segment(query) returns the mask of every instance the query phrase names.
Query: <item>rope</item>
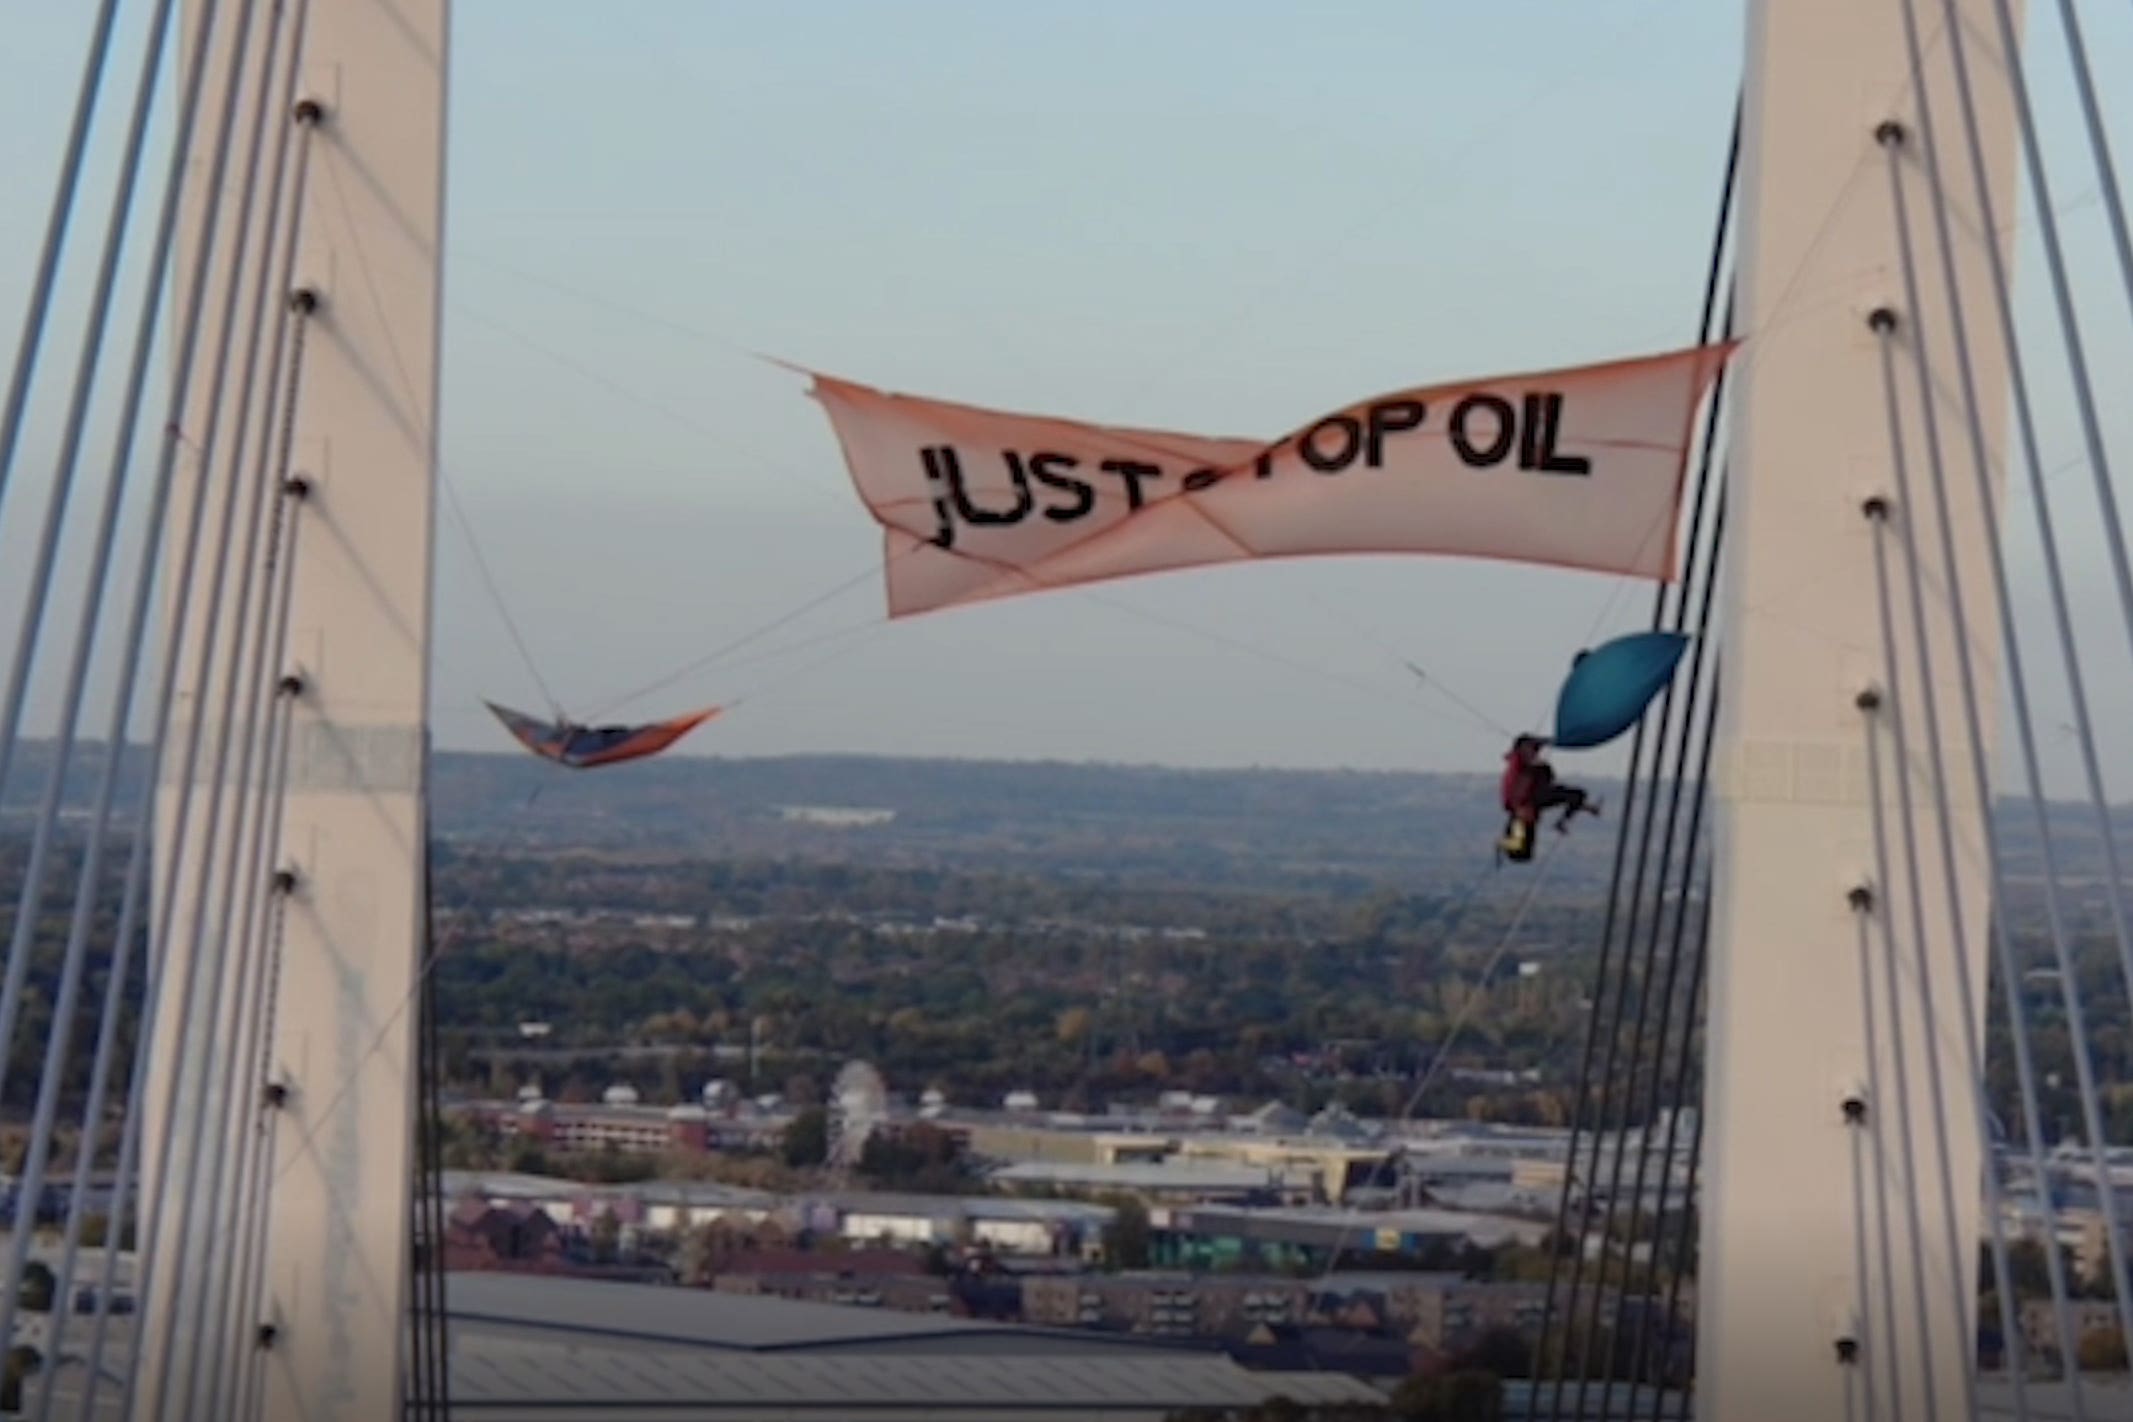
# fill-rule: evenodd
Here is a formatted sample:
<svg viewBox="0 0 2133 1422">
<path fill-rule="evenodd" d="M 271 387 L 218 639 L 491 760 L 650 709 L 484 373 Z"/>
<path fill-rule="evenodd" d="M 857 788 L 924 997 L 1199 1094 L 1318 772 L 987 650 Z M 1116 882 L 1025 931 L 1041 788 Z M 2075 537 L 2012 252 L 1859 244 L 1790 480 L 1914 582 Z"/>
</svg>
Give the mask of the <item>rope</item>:
<svg viewBox="0 0 2133 1422">
<path fill-rule="evenodd" d="M 1380 685 L 1362 680 L 1331 669 L 1288 656 L 1256 643 L 1249 642 L 1174 616 L 1129 603 L 1107 593 L 1092 590 L 1087 593 L 1094 601 L 1156 625 L 1169 627 L 1208 642 L 1250 655 L 1280 666 L 1358 691 L 1365 695 L 1392 703 L 1413 704 Z"/>
<path fill-rule="evenodd" d="M 797 620 L 864 582 L 881 575 L 881 564 L 874 563 L 826 590 L 746 633 L 685 664 L 674 672 L 617 697 L 589 719 L 599 719 L 628 704 L 673 685 L 776 630 Z"/>
<path fill-rule="evenodd" d="M 1529 882 L 1501 936 L 1479 969 L 1475 989 L 1468 994 L 1406 1100 L 1396 1124 L 1404 1127 L 1411 1119 L 1444 1065 L 1481 999 L 1485 996 L 1488 983 L 1517 935 L 1559 855 L 1554 850 L 1540 856 Z M 1316 1287 L 1321 1291 L 1338 1267 L 1361 1212 L 1351 1203 L 1346 1208 Z M 1492 867 L 1476 873 L 1460 900 L 1449 939 L 1474 892 L 1494 872 Z"/>
<path fill-rule="evenodd" d="M 1417 679 L 1421 684 L 1436 691 L 1466 713 L 1481 727 L 1508 739 L 1515 738 L 1516 733 L 1482 711 L 1450 688 L 1448 684 L 1433 676 L 1411 660 L 1403 657 L 1400 661 Z"/>
<path fill-rule="evenodd" d="M 453 310 L 544 356 L 581 377 L 690 428 L 730 443 L 731 435 L 657 401 L 564 353 L 554 350 L 483 313 L 455 301 Z M 529 675 L 558 719 L 564 716 L 561 703 L 540 672 L 479 543 L 454 484 L 445 470 L 438 473 L 447 495 L 448 505 L 473 557 L 478 574 Z M 599 720 L 621 706 L 673 684 L 719 659 L 724 648 L 654 683 L 622 697 L 588 716 L 588 720 Z M 820 603 L 805 605 L 742 639 L 753 640 L 811 609 Z M 822 597 L 823 602 L 877 573 L 872 566 Z M 827 493 L 810 475 L 804 486 Z"/>
<path fill-rule="evenodd" d="M 1374 632 L 1355 614 L 1341 605 L 1328 601 L 1315 592 L 1304 588 L 1306 598 L 1329 616 L 1346 624 L 1361 638 L 1411 674 L 1421 688 L 1433 690 L 1481 727 L 1507 742 L 1515 738 L 1516 732 L 1479 709 L 1475 704 L 1452 689 L 1449 684 L 1432 677 L 1425 669 Z"/>
<path fill-rule="evenodd" d="M 472 557 L 478 574 L 496 611 L 501 619 L 523 665 L 552 712 L 561 720 L 561 704 L 540 671 L 518 623 L 511 612 L 465 512 L 453 480 L 440 463 L 438 470 L 438 480 L 445 492 L 447 505 Z"/>
<path fill-rule="evenodd" d="M 452 309 L 589 381 L 689 428 L 731 444 L 731 431 L 720 429 L 658 401 L 571 356 L 550 347 L 464 303 L 453 302 Z M 557 718 L 563 718 L 562 704 L 544 679 L 475 534 L 473 524 L 447 471 L 440 468 L 439 477 L 446 491 L 449 508 L 472 555 L 479 576 L 526 669 Z M 718 659 L 723 652 L 715 652 L 660 680 L 618 699 L 587 717 L 595 721 L 632 701 L 680 681 Z M 843 502 L 809 471 L 756 452 L 750 457 L 802 474 L 801 485 Z M 877 573 L 878 563 L 824 596 L 824 600 Z M 750 641 L 812 608 L 805 606 L 748 636 Z M 572 288 L 558 287 L 584 300 L 597 300 Z M 632 314 L 669 326 L 674 324 L 632 310 Z M 507 267 L 526 279 L 540 281 Z"/>
<path fill-rule="evenodd" d="M 863 622 L 853 623 L 830 629 L 735 660 L 726 662 L 723 669 L 728 672 L 781 659 L 811 648 L 880 631 L 889 624 L 883 618 L 873 618 Z"/>
<path fill-rule="evenodd" d="M 425 982 L 445 952 L 455 943 L 470 915 L 477 891 L 472 888 L 451 913 L 449 930 L 441 936 L 432 935 L 408 991 L 381 1023 L 364 1051 L 359 1055 L 336 1090 L 315 1113 L 313 1126 L 299 1138 L 290 1151 L 287 1164 L 273 1174 L 273 1183 L 279 1183 L 313 1143 L 317 1135 L 359 1078 L 364 1067 L 380 1050 L 417 1001 Z M 538 787 L 523 805 L 528 806 L 539 796 Z"/>
</svg>

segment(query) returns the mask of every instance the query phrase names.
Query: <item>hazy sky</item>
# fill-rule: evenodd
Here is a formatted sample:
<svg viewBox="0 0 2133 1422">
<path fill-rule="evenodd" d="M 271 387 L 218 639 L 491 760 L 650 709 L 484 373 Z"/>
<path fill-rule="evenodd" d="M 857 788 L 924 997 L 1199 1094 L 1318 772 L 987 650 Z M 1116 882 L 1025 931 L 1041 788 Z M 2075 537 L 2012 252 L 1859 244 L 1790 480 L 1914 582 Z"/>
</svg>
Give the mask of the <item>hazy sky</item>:
<svg viewBox="0 0 2133 1422">
<path fill-rule="evenodd" d="M 587 715 L 842 584 L 849 589 L 728 661 L 623 708 L 648 715 L 744 696 L 744 705 L 688 743 L 697 752 L 869 751 L 1234 764 L 1490 768 L 1501 738 L 1413 681 L 1399 660 L 1412 657 L 1498 723 L 1533 725 L 1574 650 L 1647 616 L 1649 591 L 1594 576 L 1416 558 L 1254 565 L 1033 597 L 882 626 L 877 534 L 847 483 L 825 421 L 797 378 L 752 358 L 757 351 L 910 392 L 1097 420 L 1263 436 L 1366 393 L 1433 380 L 1660 350 L 1690 341 L 1740 59 L 1740 5 L 1703 0 L 1496 0 L 1492 3 L 964 3 L 456 0 L 452 69 L 444 447 L 445 468 L 544 674 L 570 710 Z M 91 5 L 0 0 L 0 333 L 15 330 Z M 436 728 L 444 746 L 505 745 L 475 698 L 541 704 L 470 564 L 462 528 L 441 503 Z M 2105 74 L 2133 72 L 2133 7 L 2098 5 L 2090 40 Z M 0 583 L 20 561 L 21 499 L 0 513 Z M 2094 201 L 2066 215 L 2083 251 L 2103 252 Z M 51 419 L 26 444 L 26 483 L 48 477 Z M 2111 673 L 2099 693 L 2123 723 L 2133 679 Z M 2101 589 L 2099 553 L 2083 545 L 2083 586 Z M 2133 368 L 2121 333 L 2099 359 Z"/>
</svg>

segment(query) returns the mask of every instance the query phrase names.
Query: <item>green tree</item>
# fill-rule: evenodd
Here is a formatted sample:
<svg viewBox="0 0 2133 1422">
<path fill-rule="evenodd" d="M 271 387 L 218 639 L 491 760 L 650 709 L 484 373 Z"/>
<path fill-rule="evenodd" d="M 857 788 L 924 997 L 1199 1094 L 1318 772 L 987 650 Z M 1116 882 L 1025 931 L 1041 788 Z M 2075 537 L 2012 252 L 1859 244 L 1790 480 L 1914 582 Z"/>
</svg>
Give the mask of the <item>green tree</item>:
<svg viewBox="0 0 2133 1422">
<path fill-rule="evenodd" d="M 1055 1035 L 1058 1042 L 1068 1048 L 1078 1048 L 1085 1043 L 1093 1027 L 1093 1015 L 1087 1006 L 1075 1006 L 1066 1009 L 1058 1014 L 1055 1024 Z"/>
<path fill-rule="evenodd" d="M 2010 1241 L 2007 1246 L 2008 1269 L 2017 1300 L 2050 1297 L 2050 1265 L 2043 1246 L 2038 1240 L 2023 1238 Z M 1981 1287 L 1990 1288 L 1996 1283 L 1996 1274 L 1989 1245 L 1980 1245 L 1980 1269 Z M 2076 1273 L 2069 1264 L 2067 1271 L 2070 1277 Z"/>
<path fill-rule="evenodd" d="M 28 1345 L 16 1345 L 8 1350 L 4 1364 L 0 1366 L 0 1411 L 19 1413 L 22 1409 L 22 1384 L 42 1367 L 42 1357 L 38 1350 Z"/>
<path fill-rule="evenodd" d="M 2127 1368 L 2127 1355 L 2123 1338 L 2116 1327 L 2097 1327 L 2084 1332 L 2077 1346 L 2077 1355 L 2080 1368 L 2085 1372 L 2124 1372 Z"/>
<path fill-rule="evenodd" d="M 1115 1268 L 1128 1269 L 1146 1268 L 1150 1262 L 1151 1232 L 1149 1216 L 1146 1208 L 1137 1198 L 1123 1197 L 1112 1202 L 1115 1213 L 1113 1219 L 1105 1228 L 1103 1237 L 1106 1260 Z"/>
<path fill-rule="evenodd" d="M 709 1222 L 687 1231 L 677 1257 L 676 1268 L 679 1283 L 686 1285 L 708 1285 L 712 1280 L 720 1242 L 718 1227 Z"/>
<path fill-rule="evenodd" d="M 596 1217 L 590 1233 L 595 1260 L 602 1263 L 612 1263 L 617 1259 L 621 1227 L 619 1218 L 612 1207 L 607 1207 Z"/>
<path fill-rule="evenodd" d="M 33 1260 L 23 1270 L 18 1301 L 19 1308 L 29 1312 L 46 1313 L 52 1311 L 57 1284 L 56 1277 L 50 1267 L 41 1261 Z"/>
<path fill-rule="evenodd" d="M 795 1115 L 783 1135 L 782 1152 L 785 1163 L 794 1169 L 819 1165 L 826 1160 L 828 1151 L 828 1114 L 822 1107 L 808 1107 Z"/>
<path fill-rule="evenodd" d="M 1469 1370 L 1453 1372 L 1439 1377 L 1413 1377 L 1402 1383 L 1392 1394 L 1392 1413 L 1405 1422 L 1501 1422 L 1505 1415 L 1503 1381 L 1493 1373 Z"/>
<path fill-rule="evenodd" d="M 1501 1326 L 1487 1329 L 1458 1355 L 1454 1371 L 1484 1372 L 1500 1378 L 1525 1378 L 1532 1374 L 1532 1350 L 1524 1336 L 1515 1329 Z"/>
</svg>

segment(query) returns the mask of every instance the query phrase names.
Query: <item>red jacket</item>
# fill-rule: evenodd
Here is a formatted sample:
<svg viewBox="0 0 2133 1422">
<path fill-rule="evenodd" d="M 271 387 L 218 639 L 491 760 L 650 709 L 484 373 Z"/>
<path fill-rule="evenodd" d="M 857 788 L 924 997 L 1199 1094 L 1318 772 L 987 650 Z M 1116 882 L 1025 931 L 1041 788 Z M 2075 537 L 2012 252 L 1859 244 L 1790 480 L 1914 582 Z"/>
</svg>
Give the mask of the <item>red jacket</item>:
<svg viewBox="0 0 2133 1422">
<path fill-rule="evenodd" d="M 1501 782 L 1501 799 L 1504 810 L 1513 815 L 1531 811 L 1540 790 L 1550 776 L 1549 768 L 1540 760 L 1538 751 L 1515 746 L 1505 757 L 1505 768 Z"/>
</svg>

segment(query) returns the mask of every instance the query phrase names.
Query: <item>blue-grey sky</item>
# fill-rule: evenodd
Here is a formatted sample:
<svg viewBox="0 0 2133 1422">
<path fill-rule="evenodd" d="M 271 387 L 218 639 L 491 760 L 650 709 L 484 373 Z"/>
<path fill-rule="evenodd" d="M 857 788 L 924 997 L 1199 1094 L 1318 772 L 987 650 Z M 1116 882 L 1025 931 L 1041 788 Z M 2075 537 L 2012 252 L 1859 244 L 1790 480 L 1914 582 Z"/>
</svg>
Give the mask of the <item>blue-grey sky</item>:
<svg viewBox="0 0 2133 1422">
<path fill-rule="evenodd" d="M 687 744 L 695 752 L 869 751 L 1214 764 L 1491 767 L 1500 739 L 1401 669 L 1412 658 L 1500 724 L 1536 722 L 1575 649 L 1647 615 L 1649 590 L 1594 576 L 1428 559 L 1317 561 L 1178 574 L 879 625 L 878 542 L 800 380 L 753 357 L 762 352 L 893 388 L 1064 416 L 1237 434 L 1271 434 L 1359 395 L 1418 382 L 1659 350 L 1691 340 L 1742 46 L 1740 5 L 1702 0 L 1500 0 L 1496 3 L 955 3 L 457 0 L 453 35 L 443 445 L 445 469 L 546 678 L 570 710 L 586 714 L 848 581 L 852 587 L 729 661 L 622 708 L 648 715 L 741 696 L 743 705 Z M 0 15 L 0 333 L 16 329 L 90 7 L 10 0 Z M 472 569 L 462 528 L 441 502 L 436 725 L 443 746 L 504 745 L 475 698 L 541 704 Z M 2043 84 L 2076 246 L 2102 270 L 2102 228 L 2059 93 Z M 2090 40 L 2106 73 L 2133 72 L 2133 9 L 2097 5 Z M 0 582 L 19 561 L 27 498 L 0 510 Z M 53 401 L 25 444 L 25 486 L 49 477 Z M 2097 691 L 2124 721 L 2133 681 L 2113 673 Z M 2077 549 L 2085 587 L 2103 589 L 2100 544 Z M 2122 333 L 2099 359 L 2130 366 Z M 2067 420 L 2053 460 L 2079 449 Z"/>
</svg>

